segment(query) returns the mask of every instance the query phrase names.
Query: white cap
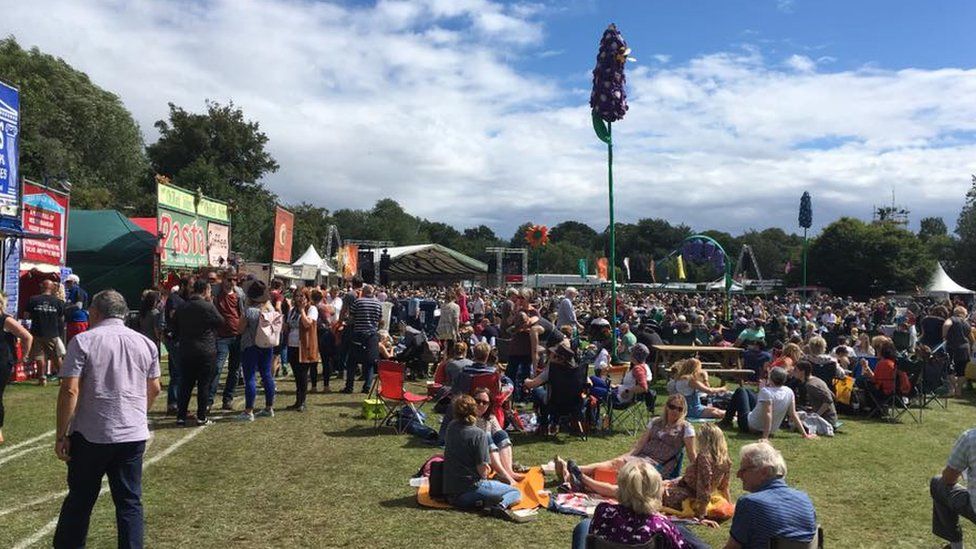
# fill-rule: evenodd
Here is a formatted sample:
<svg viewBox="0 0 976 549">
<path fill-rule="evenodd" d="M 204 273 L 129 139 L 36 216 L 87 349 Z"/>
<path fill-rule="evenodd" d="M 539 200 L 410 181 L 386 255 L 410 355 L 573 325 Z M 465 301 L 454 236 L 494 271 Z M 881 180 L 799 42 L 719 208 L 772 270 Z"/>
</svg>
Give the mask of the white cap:
<svg viewBox="0 0 976 549">
<path fill-rule="evenodd" d="M 291 290 L 295 290 L 297 289 L 297 285 L 293 283 L 289 286 L 290 291 Z"/>
<path fill-rule="evenodd" d="M 72 273 L 67 276 L 65 280 L 66 282 L 70 282 L 79 283 L 80 279 L 78 275 Z"/>
</svg>

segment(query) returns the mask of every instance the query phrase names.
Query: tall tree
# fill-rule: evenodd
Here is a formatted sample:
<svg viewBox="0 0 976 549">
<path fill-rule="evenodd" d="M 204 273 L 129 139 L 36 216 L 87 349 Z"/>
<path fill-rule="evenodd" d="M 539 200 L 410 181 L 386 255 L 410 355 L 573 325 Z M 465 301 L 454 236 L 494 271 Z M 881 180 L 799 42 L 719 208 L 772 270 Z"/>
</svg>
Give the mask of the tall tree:
<svg viewBox="0 0 976 549">
<path fill-rule="evenodd" d="M 96 86 L 85 74 L 74 69 L 62 60 L 41 52 L 36 47 L 27 52 L 12 38 L 0 40 L 0 78 L 20 89 L 22 110 L 21 143 L 21 176 L 40 181 L 50 178 L 70 181 L 72 185 L 72 206 L 79 208 L 118 208 L 128 215 L 148 215 L 155 208 L 152 178 L 144 152 L 144 145 L 138 125 L 117 96 Z"/>
<path fill-rule="evenodd" d="M 859 296 L 874 296 L 889 290 L 900 291 L 911 291 L 926 284 L 934 263 L 921 241 L 911 232 L 891 223 L 867 224 L 859 220 L 845 217 L 827 226 L 809 248 L 811 282 L 829 287 L 839 294 Z"/>
<path fill-rule="evenodd" d="M 570 243 L 578 247 L 588 250 L 594 249 L 597 243 L 598 234 L 596 230 L 585 224 L 577 221 L 567 220 L 553 226 L 550 232 L 550 238 L 554 241 Z"/>
<path fill-rule="evenodd" d="M 231 103 L 224 105 L 207 100 L 205 113 L 192 113 L 170 103 L 169 121 L 160 120 L 154 124 L 160 133 L 160 140 L 146 148 L 153 170 L 157 173 L 169 176 L 175 185 L 192 190 L 200 189 L 203 194 L 230 203 L 233 250 L 242 252 L 248 259 L 266 261 L 270 258 L 274 207 L 277 197 L 260 182 L 262 177 L 278 170 L 278 164 L 265 149 L 268 139 L 261 131 L 258 123 L 246 119 L 242 110 Z"/>
<path fill-rule="evenodd" d="M 920 220 L 920 228 L 918 236 L 924 240 L 933 237 L 947 235 L 948 231 L 945 223 L 941 217 L 926 217 Z"/>
<path fill-rule="evenodd" d="M 324 256 L 326 252 L 326 243 L 329 232 L 329 226 L 335 223 L 334 219 L 329 215 L 329 211 L 322 207 L 315 206 L 306 202 L 285 207 L 294 214 L 293 247 L 293 255 L 296 257 L 305 251 L 309 245 L 313 245 Z"/>
</svg>

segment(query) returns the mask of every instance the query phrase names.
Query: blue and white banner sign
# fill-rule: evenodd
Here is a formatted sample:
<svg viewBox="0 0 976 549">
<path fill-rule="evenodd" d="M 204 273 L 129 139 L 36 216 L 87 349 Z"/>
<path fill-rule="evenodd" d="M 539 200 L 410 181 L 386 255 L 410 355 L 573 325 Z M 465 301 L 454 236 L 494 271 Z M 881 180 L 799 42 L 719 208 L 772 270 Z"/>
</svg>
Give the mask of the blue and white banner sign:
<svg viewBox="0 0 976 549">
<path fill-rule="evenodd" d="M 18 203 L 20 190 L 19 175 L 19 136 L 20 116 L 19 94 L 18 90 L 0 81 L 0 215 L 14 217 L 18 216 Z"/>
</svg>

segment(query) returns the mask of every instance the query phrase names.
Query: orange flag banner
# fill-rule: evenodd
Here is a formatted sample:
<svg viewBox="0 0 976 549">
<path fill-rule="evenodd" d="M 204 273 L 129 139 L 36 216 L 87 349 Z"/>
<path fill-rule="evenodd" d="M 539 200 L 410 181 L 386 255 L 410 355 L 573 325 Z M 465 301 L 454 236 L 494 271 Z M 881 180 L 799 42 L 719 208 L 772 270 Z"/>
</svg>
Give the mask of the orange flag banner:
<svg viewBox="0 0 976 549">
<path fill-rule="evenodd" d="M 609 279 L 608 272 L 608 259 L 605 257 L 601 257 L 596 262 L 598 278 L 605 281 Z"/>
</svg>

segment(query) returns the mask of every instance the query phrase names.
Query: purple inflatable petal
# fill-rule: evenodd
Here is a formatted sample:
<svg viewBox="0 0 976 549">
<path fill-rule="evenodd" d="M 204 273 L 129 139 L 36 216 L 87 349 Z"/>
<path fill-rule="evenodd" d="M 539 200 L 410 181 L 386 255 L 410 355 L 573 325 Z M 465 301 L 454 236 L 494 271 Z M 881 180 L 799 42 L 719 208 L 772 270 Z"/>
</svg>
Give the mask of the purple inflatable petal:
<svg viewBox="0 0 976 549">
<path fill-rule="evenodd" d="M 628 110 L 625 86 L 626 80 L 624 73 L 624 65 L 626 61 L 626 54 L 629 50 L 625 41 L 614 24 L 610 24 L 604 33 L 601 41 L 596 65 L 593 71 L 593 92 L 590 99 L 591 109 L 605 121 L 612 122 L 622 119 Z"/>
</svg>

